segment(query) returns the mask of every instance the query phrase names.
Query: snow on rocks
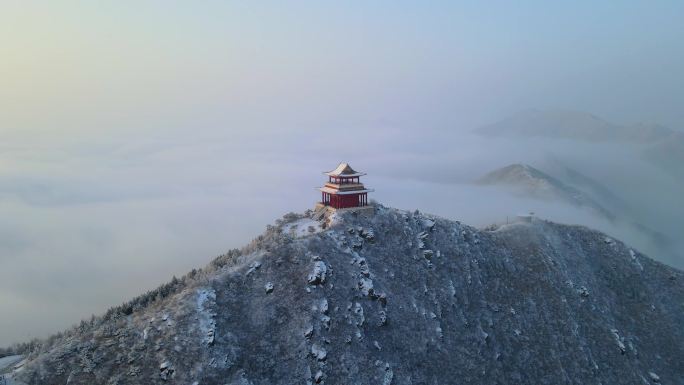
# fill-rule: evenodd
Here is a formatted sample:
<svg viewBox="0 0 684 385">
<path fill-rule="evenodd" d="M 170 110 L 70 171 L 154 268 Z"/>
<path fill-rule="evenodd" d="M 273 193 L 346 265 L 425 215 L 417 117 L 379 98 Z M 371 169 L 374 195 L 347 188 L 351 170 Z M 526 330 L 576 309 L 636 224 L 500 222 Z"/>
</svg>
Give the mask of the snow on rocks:
<svg viewBox="0 0 684 385">
<path fill-rule="evenodd" d="M 305 331 L 304 332 L 304 336 L 306 339 L 310 339 L 312 337 L 314 330 L 314 329 L 313 325 L 309 325 Z"/>
<path fill-rule="evenodd" d="M 325 283 L 327 271 L 327 267 L 325 263 L 319 260 L 320 261 L 315 261 L 312 273 L 308 277 L 308 283 L 312 285 L 316 285 Z"/>
<path fill-rule="evenodd" d="M 611 329 L 611 332 L 620 350 L 621 354 L 625 354 L 626 350 L 626 347 L 624 343 L 624 338 L 620 336 L 618 330 L 616 329 Z"/>
<path fill-rule="evenodd" d="M 322 347 L 317 344 L 313 344 L 311 348 L 311 355 L 317 359 L 319 361 L 325 361 L 327 357 L 327 351 Z"/>
<path fill-rule="evenodd" d="M 199 327 L 202 337 L 202 343 L 208 345 L 212 345 L 215 339 L 216 325 L 215 317 L 216 313 L 211 309 L 215 306 L 216 294 L 214 289 L 199 289 L 197 292 L 197 310 L 199 323 Z"/>
<path fill-rule="evenodd" d="M 448 290 L 450 294 L 452 297 L 456 297 L 457 292 L 453 282 L 452 280 L 449 280 Z"/>
<path fill-rule="evenodd" d="M 314 378 L 314 382 L 317 384 L 321 383 L 322 380 L 324 375 L 322 371 L 320 370 L 315 374 Z"/>
<path fill-rule="evenodd" d="M 425 249 L 426 245 L 425 246 L 425 241 L 428 237 L 428 235 L 429 235 L 427 231 L 423 231 L 418 234 L 418 249 L 422 250 Z"/>
<path fill-rule="evenodd" d="M 302 218 L 284 226 L 284 233 L 288 234 L 296 238 L 300 238 L 317 233 L 321 232 L 323 229 L 322 222 L 313 219 L 307 218 Z"/>
<path fill-rule="evenodd" d="M 267 282 L 264 287 L 266 293 L 269 294 L 273 292 L 274 288 L 274 284 L 271 282 Z"/>
<path fill-rule="evenodd" d="M 365 297 L 366 296 L 373 296 L 374 293 L 373 282 L 372 280 L 368 278 L 362 277 L 359 281 L 358 285 L 359 289 Z"/>
<path fill-rule="evenodd" d="M 428 229 L 428 231 L 432 231 L 434 228 L 436 222 L 432 219 L 428 218 L 422 218 L 421 221 L 422 225 Z"/>
<path fill-rule="evenodd" d="M 173 366 L 170 361 L 164 361 L 160 366 L 160 378 L 165 381 L 166 381 L 173 378 L 175 373 L 175 370 Z"/>
<path fill-rule="evenodd" d="M 322 298 L 320 305 L 320 309 L 321 313 L 326 314 L 328 314 L 329 310 L 329 306 L 328 302 L 326 298 L 324 298 L 323 300 Z"/>
<path fill-rule="evenodd" d="M 361 326 L 364 324 L 365 320 L 364 312 L 363 308 L 361 304 L 355 301 L 353 309 L 353 312 L 356 316 L 356 326 Z"/>
<path fill-rule="evenodd" d="M 331 318 L 330 317 L 326 315 L 322 315 L 320 320 L 322 325 L 326 330 L 330 330 L 331 320 Z"/>
<path fill-rule="evenodd" d="M 254 272 L 262 266 L 261 262 L 257 261 L 253 261 L 253 262 L 249 264 L 249 268 L 247 272 L 246 273 L 248 276 Z"/>
<path fill-rule="evenodd" d="M 365 258 L 359 258 L 358 260 L 358 264 L 360 268 L 360 272 L 362 276 L 369 277 L 370 275 L 370 270 L 366 262 Z"/>
<path fill-rule="evenodd" d="M 633 249 L 629 249 L 629 253 L 632 261 L 642 272 L 644 269 L 637 256 L 634 250 Z"/>
<path fill-rule="evenodd" d="M 387 325 L 388 321 L 387 315 L 385 311 L 383 310 L 382 309 L 379 313 L 379 319 L 378 326 L 383 326 Z"/>
<path fill-rule="evenodd" d="M 390 364 L 386 364 L 385 369 L 385 373 L 383 377 L 383 381 L 382 385 L 391 385 L 393 378 L 393 372 L 389 365 Z"/>
<path fill-rule="evenodd" d="M 371 242 L 375 240 L 375 235 L 373 229 L 367 229 L 361 228 L 359 232 L 359 235 L 363 238 Z"/>
<path fill-rule="evenodd" d="M 651 380 L 655 383 L 659 383 L 660 381 L 660 377 L 655 373 L 651 371 L 648 372 L 648 373 Z"/>
<path fill-rule="evenodd" d="M 361 240 L 360 240 L 357 239 L 352 241 L 351 246 L 353 250 L 358 251 L 362 249 L 363 248 L 363 244 Z"/>
<path fill-rule="evenodd" d="M 581 286 L 577 291 L 578 292 L 580 296 L 585 298 L 589 297 L 589 291 L 585 286 Z"/>
</svg>

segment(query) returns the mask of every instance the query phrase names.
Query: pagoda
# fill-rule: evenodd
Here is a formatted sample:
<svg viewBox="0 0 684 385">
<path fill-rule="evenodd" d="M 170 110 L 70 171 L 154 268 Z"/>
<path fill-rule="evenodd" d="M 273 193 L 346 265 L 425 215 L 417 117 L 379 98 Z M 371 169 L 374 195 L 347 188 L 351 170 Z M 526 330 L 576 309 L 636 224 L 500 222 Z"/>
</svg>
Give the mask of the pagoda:
<svg viewBox="0 0 684 385">
<path fill-rule="evenodd" d="M 353 169 L 346 163 L 340 163 L 337 168 L 324 174 L 328 176 L 328 183 L 318 189 L 322 192 L 322 199 L 317 206 L 322 206 L 337 209 L 344 209 L 369 206 L 367 197 L 368 193 L 374 191 L 370 189 L 366 189 L 360 181 L 360 177 L 367 174 L 358 172 Z"/>
</svg>

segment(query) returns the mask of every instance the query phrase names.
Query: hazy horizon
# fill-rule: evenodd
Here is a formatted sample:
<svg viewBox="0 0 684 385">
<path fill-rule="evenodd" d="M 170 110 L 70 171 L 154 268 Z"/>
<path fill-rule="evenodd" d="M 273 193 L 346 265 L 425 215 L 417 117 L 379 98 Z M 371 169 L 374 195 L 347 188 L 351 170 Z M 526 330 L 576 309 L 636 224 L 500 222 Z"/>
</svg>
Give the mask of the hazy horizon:
<svg viewBox="0 0 684 385">
<path fill-rule="evenodd" d="M 624 1 L 618 4 L 521 2 L 517 4 L 464 2 L 421 4 L 382 1 L 359 6 L 305 2 L 293 4 L 243 4 L 212 1 L 197 4 L 147 1 L 135 4 L 71 2 L 58 4 L 8 1 L 0 10 L 0 169 L 0 346 L 56 332 L 206 263 L 215 256 L 245 244 L 285 212 L 310 209 L 319 197 L 314 188 L 323 182 L 321 172 L 344 160 L 369 174 L 365 182 L 377 191 L 369 197 L 389 206 L 421 210 L 481 226 L 533 208 L 549 219 L 588 225 L 621 236 L 621 230 L 570 207 L 511 196 L 502 191 L 472 186 L 470 182 L 484 173 L 511 163 L 528 163 L 541 168 L 554 157 L 600 181 L 627 201 L 645 224 L 672 235 L 684 220 L 676 202 L 684 191 L 683 181 L 641 158 L 639 143 L 607 145 L 547 139 L 494 139 L 475 136 L 472 130 L 530 109 L 583 111 L 623 126 L 646 122 L 684 131 L 684 42 L 684 3 Z M 682 268 L 682 261 L 651 254 L 656 259 Z"/>
</svg>

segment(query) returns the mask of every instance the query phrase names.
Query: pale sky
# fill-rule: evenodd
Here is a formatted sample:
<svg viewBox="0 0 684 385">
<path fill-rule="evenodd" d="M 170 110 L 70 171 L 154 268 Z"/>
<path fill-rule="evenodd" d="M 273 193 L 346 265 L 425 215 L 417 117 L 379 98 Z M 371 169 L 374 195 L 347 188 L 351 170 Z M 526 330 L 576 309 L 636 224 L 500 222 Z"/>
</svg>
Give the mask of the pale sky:
<svg viewBox="0 0 684 385">
<path fill-rule="evenodd" d="M 477 225 L 500 219 L 534 203 L 440 183 L 440 178 L 464 180 L 510 162 L 542 160 L 545 152 L 576 153 L 563 144 L 530 148 L 466 137 L 466 131 L 528 108 L 559 108 L 591 112 L 616 123 L 653 122 L 684 130 L 684 1 L 582 1 L 418 2 L 396 1 L 353 2 L 111 1 L 4 1 L 0 2 L 0 314 L 0 346 L 55 332 L 207 262 L 214 256 L 247 243 L 276 218 L 289 211 L 304 211 L 319 197 L 314 190 L 324 172 L 343 160 L 368 173 L 368 183 L 378 191 L 372 198 L 401 208 L 426 210 Z M 647 164 L 630 165 L 667 187 L 654 200 L 653 217 L 679 224 L 680 212 L 667 209 L 684 188 Z M 642 180 L 621 173 L 636 156 L 620 148 L 605 173 L 615 186 L 645 185 Z M 615 230 L 566 209 L 544 206 L 549 217 Z M 636 204 L 644 197 L 626 188 Z"/>
<path fill-rule="evenodd" d="M 392 125 L 449 129 L 486 123 L 493 117 L 532 107 L 558 107 L 587 110 L 618 122 L 654 121 L 674 127 L 684 127 L 684 77 L 680 76 L 684 61 L 684 3 L 679 1 L 561 2 L 534 1 L 466 2 L 306 2 L 156 1 L 54 2 L 32 1 L 3 1 L 0 7 L 0 131 L 11 136 L 38 133 L 53 135 L 113 135 L 158 131 L 235 131 L 240 127 L 264 130 L 315 130 L 327 126 Z"/>
</svg>

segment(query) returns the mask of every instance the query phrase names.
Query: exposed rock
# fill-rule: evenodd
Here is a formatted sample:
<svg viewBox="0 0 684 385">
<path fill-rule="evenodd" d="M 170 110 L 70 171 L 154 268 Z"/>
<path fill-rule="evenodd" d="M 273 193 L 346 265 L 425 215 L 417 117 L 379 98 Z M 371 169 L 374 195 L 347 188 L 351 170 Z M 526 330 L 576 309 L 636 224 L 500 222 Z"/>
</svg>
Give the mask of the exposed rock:
<svg viewBox="0 0 684 385">
<path fill-rule="evenodd" d="M 660 377 L 655 373 L 651 371 L 648 372 L 650 373 L 648 373 L 651 380 L 655 383 L 659 383 L 660 381 Z"/>
<path fill-rule="evenodd" d="M 314 327 L 312 326 L 310 326 L 305 330 L 304 335 L 306 339 L 310 339 L 313 334 L 314 330 Z"/>
<path fill-rule="evenodd" d="M 253 261 L 255 262 L 250 263 L 249 268 L 246 273 L 246 275 L 250 275 L 251 274 L 261 267 L 261 262 L 257 261 Z"/>
<path fill-rule="evenodd" d="M 274 284 L 271 282 L 267 282 L 264 287 L 266 293 L 272 293 L 274 289 Z"/>
<path fill-rule="evenodd" d="M 372 295 L 374 291 L 373 286 L 373 282 L 371 279 L 365 278 L 361 278 L 359 281 L 358 286 L 360 291 L 361 291 L 364 296 L 370 296 Z"/>
<path fill-rule="evenodd" d="M 626 348 L 624 344 L 624 340 L 619 334 L 617 329 L 611 329 L 611 331 L 621 353 L 621 354 L 625 354 L 626 350 Z"/>
<path fill-rule="evenodd" d="M 391 385 L 394 375 L 393 371 L 392 370 L 389 366 L 389 364 L 387 364 L 385 369 L 385 373 L 383 377 L 383 381 L 382 385 Z"/>
<path fill-rule="evenodd" d="M 314 378 L 314 382 L 317 384 L 321 383 L 324 375 L 322 371 L 320 370 L 315 374 Z"/>
<path fill-rule="evenodd" d="M 160 374 L 159 376 L 161 380 L 166 381 L 170 379 L 174 378 L 175 370 L 173 366 L 169 361 L 164 361 L 160 366 Z"/>
<path fill-rule="evenodd" d="M 329 310 L 329 307 L 327 299 L 323 298 L 325 299 L 322 299 L 320 305 L 320 309 L 321 313 L 326 314 L 328 314 Z"/>
<path fill-rule="evenodd" d="M 381 326 L 387 325 L 388 321 L 388 319 L 385 311 L 380 311 L 378 325 Z"/>
<path fill-rule="evenodd" d="M 585 287 L 583 286 L 578 289 L 578 294 L 579 292 L 580 296 L 585 297 L 583 298 L 589 297 L 589 290 Z"/>
<path fill-rule="evenodd" d="M 360 236 L 367 240 L 372 242 L 373 241 L 375 240 L 375 234 L 373 230 L 374 229 L 361 229 L 360 233 L 359 231 Z"/>
<path fill-rule="evenodd" d="M 327 330 L 331 329 L 330 328 L 331 319 L 329 316 L 325 315 L 324 314 L 321 318 L 321 322 L 323 327 Z"/>
<path fill-rule="evenodd" d="M 327 268 L 326 264 L 322 261 L 315 261 L 312 273 L 308 277 L 308 283 L 312 285 L 316 285 L 325 283 L 326 278 Z"/>
<path fill-rule="evenodd" d="M 327 351 L 322 347 L 316 344 L 313 344 L 311 348 L 311 354 L 319 361 L 325 361 L 327 357 Z"/>
</svg>

